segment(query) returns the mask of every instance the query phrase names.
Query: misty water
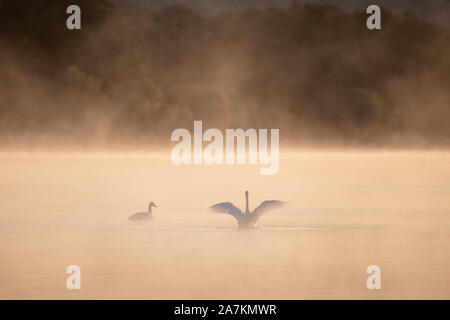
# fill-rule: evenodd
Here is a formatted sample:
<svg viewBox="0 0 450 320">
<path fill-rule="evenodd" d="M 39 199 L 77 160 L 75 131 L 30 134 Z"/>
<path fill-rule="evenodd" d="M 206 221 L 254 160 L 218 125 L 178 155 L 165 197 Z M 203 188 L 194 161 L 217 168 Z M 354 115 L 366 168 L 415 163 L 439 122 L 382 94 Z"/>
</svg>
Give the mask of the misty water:
<svg viewBox="0 0 450 320">
<path fill-rule="evenodd" d="M 36 153 L 4 153 L 0 155 L 0 298 L 65 299 L 259 299 L 350 298 L 384 299 L 413 298 L 450 298 L 450 154 L 441 152 L 286 152 L 281 155 L 279 175 L 260 176 L 259 165 L 173 166 L 168 154 Z M 256 230 L 237 230 L 232 216 L 208 214 L 207 207 L 217 202 L 230 201 L 240 208 L 245 206 L 244 190 L 250 191 L 250 210 L 267 198 L 289 202 L 288 208 L 263 215 Z M 370 265 L 379 265 L 382 273 L 382 290 L 368 290 L 366 268 Z M 158 205 L 153 211 L 155 220 L 143 223 L 131 223 L 126 219 L 136 211 L 145 211 L 150 200 Z M 70 265 L 80 265 L 82 290 L 68 290 L 66 268 Z"/>
</svg>

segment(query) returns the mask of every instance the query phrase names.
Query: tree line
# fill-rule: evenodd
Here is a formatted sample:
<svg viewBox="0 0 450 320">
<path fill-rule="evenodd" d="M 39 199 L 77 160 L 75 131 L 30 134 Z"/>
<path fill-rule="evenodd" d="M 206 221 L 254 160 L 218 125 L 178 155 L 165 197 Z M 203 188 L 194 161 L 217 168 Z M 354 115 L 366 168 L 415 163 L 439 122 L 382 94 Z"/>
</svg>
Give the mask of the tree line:
<svg viewBox="0 0 450 320">
<path fill-rule="evenodd" d="M 450 145 L 450 128 L 446 122 L 450 117 L 450 35 L 449 29 L 426 22 L 409 13 L 395 15 L 383 9 L 383 29 L 374 31 L 366 30 L 366 12 L 346 12 L 336 6 L 304 4 L 294 0 L 288 8 L 247 9 L 240 12 L 221 12 L 206 16 L 180 5 L 165 7 L 157 10 L 129 1 L 85 0 L 72 1 L 58 0 L 14 1 L 0 0 L 0 145 L 4 146 L 139 147 L 166 145 L 173 129 L 191 125 L 194 120 L 202 120 L 206 126 L 218 128 L 280 128 L 280 144 L 418 147 L 445 147 Z M 82 30 L 66 29 L 66 7 L 76 3 L 82 10 Z"/>
</svg>

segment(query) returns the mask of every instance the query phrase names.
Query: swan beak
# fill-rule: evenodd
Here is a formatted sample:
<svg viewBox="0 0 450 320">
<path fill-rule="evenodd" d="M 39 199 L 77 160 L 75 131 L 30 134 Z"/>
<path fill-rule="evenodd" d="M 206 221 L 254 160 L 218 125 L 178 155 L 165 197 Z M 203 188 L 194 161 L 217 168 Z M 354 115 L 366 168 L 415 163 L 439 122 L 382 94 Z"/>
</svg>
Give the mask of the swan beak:
<svg viewBox="0 0 450 320">
<path fill-rule="evenodd" d="M 153 204 L 153 206 L 157 208 L 156 204 Z"/>
</svg>

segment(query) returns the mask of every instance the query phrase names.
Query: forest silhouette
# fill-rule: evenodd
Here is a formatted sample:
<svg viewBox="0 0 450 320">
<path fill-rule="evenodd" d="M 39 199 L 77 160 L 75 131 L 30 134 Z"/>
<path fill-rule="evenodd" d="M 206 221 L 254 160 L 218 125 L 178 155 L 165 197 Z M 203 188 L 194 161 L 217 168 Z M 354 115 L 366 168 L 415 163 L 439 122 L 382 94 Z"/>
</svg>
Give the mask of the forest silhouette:
<svg viewBox="0 0 450 320">
<path fill-rule="evenodd" d="M 304 4 L 294 0 L 288 8 L 247 9 L 241 12 L 222 12 L 206 16 L 198 14 L 186 6 L 171 6 L 156 10 L 136 3 L 99 0 L 70 1 L 60 0 L 12 1 L 0 0 L 0 148 L 131 148 L 165 147 L 169 145 L 170 133 L 176 128 L 191 128 L 194 120 L 202 120 L 207 128 L 280 128 L 281 144 L 297 146 L 325 146 L 446 148 L 450 146 L 450 29 L 420 20 L 411 13 L 393 14 L 386 10 L 382 11 L 382 30 L 371 31 L 366 29 L 366 12 L 346 12 L 336 6 Z M 66 28 L 66 7 L 77 3 L 82 9 L 82 29 L 74 32 Z"/>
</svg>

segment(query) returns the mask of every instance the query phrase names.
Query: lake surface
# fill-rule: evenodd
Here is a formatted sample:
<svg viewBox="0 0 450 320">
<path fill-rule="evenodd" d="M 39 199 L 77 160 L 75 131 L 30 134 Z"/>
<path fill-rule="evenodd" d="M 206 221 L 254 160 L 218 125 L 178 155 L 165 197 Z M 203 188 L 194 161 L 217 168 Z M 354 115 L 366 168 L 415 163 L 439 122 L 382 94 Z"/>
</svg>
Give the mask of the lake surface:
<svg viewBox="0 0 450 320">
<path fill-rule="evenodd" d="M 293 152 L 281 154 L 279 175 L 260 176 L 259 165 L 221 166 L 174 166 L 168 154 L 93 154 L 0 153 L 0 299 L 7 299 L 246 299 L 432 299 L 450 299 L 450 153 L 438 152 Z M 237 230 L 232 216 L 208 214 L 207 207 L 217 202 L 230 201 L 240 208 L 245 208 L 244 190 L 250 190 L 250 209 L 267 199 L 277 199 L 289 202 L 288 208 L 263 215 L 256 230 Z M 150 200 L 159 206 L 154 209 L 155 221 L 133 225 L 126 219 L 132 212 L 145 211 Z M 70 265 L 80 265 L 82 290 L 68 290 L 66 268 Z M 366 269 L 370 264 L 381 267 L 381 290 L 368 290 Z"/>
</svg>

